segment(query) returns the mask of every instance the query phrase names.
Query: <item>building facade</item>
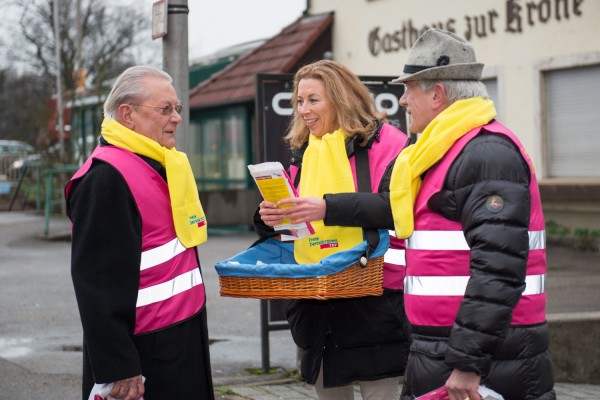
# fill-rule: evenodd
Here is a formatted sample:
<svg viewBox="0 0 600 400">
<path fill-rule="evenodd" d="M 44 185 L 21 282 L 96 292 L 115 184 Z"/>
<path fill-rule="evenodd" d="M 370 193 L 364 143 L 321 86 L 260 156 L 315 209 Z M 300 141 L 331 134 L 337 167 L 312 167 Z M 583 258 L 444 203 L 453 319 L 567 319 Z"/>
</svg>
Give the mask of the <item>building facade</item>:
<svg viewBox="0 0 600 400">
<path fill-rule="evenodd" d="M 333 58 L 351 68 L 355 73 L 363 75 L 400 75 L 412 44 L 429 26 L 452 31 L 472 42 L 479 61 L 485 64 L 483 79 L 498 111 L 498 119 L 513 130 L 520 138 L 532 159 L 539 180 L 546 219 L 573 230 L 585 228 L 600 233 L 600 114 L 597 110 L 600 96 L 600 1 L 590 0 L 427 0 L 413 1 L 391 0 L 310 0 L 307 5 L 309 14 L 332 12 L 335 18 L 332 30 Z"/>
<path fill-rule="evenodd" d="M 260 149 L 263 141 L 258 130 L 258 116 L 264 110 L 256 104 L 258 95 L 257 82 L 259 74 L 292 74 L 301 66 L 321 58 L 331 50 L 331 27 L 334 19 L 328 12 L 318 15 L 302 16 L 259 46 L 245 53 L 233 62 L 200 83 L 190 91 L 189 159 L 200 191 L 200 196 L 210 227 L 228 227 L 247 228 L 251 226 L 254 213 L 260 201 L 260 195 L 248 171 L 247 165 L 263 161 Z M 285 134 L 285 128 L 275 132 L 279 138 Z"/>
</svg>

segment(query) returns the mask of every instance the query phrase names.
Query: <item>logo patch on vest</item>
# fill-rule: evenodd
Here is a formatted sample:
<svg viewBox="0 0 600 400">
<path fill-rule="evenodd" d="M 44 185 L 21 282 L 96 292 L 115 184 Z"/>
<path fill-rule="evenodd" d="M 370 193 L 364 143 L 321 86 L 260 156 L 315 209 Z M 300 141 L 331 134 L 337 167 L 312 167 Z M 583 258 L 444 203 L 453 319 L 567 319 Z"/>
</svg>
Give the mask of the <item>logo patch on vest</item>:
<svg viewBox="0 0 600 400">
<path fill-rule="evenodd" d="M 497 213 L 501 211 L 504 207 L 504 199 L 501 197 L 497 195 L 493 195 L 489 196 L 486 202 L 486 209 L 489 211 L 493 213 Z"/>
<path fill-rule="evenodd" d="M 309 246 L 312 247 L 317 246 L 321 249 L 330 248 L 336 248 L 339 246 L 338 241 L 337 239 L 329 239 L 321 240 L 317 237 L 312 237 L 314 238 L 309 238 Z"/>
<path fill-rule="evenodd" d="M 206 224 L 205 219 L 205 217 L 200 217 L 200 218 L 195 215 L 193 215 L 189 217 L 189 224 L 190 226 L 195 224 L 199 227 L 201 227 L 205 225 Z"/>
</svg>

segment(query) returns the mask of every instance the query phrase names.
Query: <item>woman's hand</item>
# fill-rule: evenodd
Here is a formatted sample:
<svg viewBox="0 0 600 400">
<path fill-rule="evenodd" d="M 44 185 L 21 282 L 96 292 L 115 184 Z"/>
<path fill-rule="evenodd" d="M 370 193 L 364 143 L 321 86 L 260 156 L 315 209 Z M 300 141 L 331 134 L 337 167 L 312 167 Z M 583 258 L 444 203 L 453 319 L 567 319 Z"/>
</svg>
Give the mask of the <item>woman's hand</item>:
<svg viewBox="0 0 600 400">
<path fill-rule="evenodd" d="M 278 208 L 276 204 L 271 202 L 266 201 L 262 201 L 259 206 L 259 214 L 263 222 L 268 226 L 273 226 L 277 225 L 281 223 L 284 217 L 282 211 Z"/>
<path fill-rule="evenodd" d="M 300 223 L 305 223 L 313 221 L 319 221 L 324 219 L 326 211 L 326 203 L 324 199 L 313 197 L 299 197 L 297 198 L 290 198 L 281 200 L 277 203 L 284 217 L 291 219 L 291 222 L 295 224 Z"/>
</svg>

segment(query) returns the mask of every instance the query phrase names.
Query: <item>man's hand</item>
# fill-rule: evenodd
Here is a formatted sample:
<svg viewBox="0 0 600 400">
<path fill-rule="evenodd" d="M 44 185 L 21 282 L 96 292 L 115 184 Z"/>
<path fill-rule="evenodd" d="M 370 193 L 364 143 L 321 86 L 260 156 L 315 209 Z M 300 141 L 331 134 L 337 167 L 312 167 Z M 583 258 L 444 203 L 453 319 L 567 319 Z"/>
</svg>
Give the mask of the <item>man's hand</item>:
<svg viewBox="0 0 600 400">
<path fill-rule="evenodd" d="M 142 374 L 134 377 L 121 380 L 114 382 L 114 385 L 109 394 L 111 396 L 117 399 L 128 400 L 139 400 L 143 395 L 145 390 L 144 385 L 142 378 Z"/>
<path fill-rule="evenodd" d="M 480 400 L 480 397 L 478 393 L 478 388 L 480 384 L 481 377 L 475 373 L 471 372 L 465 372 L 455 369 L 452 372 L 445 385 L 449 395 L 450 400 Z"/>
</svg>

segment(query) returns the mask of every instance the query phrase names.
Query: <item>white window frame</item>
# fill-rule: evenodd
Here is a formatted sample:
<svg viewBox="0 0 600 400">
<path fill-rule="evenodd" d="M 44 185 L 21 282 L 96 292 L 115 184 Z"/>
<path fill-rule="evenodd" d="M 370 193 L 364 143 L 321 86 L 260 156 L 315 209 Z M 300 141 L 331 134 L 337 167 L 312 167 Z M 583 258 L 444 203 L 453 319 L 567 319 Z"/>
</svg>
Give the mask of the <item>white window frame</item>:
<svg viewBox="0 0 600 400">
<path fill-rule="evenodd" d="M 534 63 L 533 69 L 534 113 L 535 114 L 534 123 L 535 130 L 541 134 L 537 135 L 537 145 L 541 155 L 541 177 L 545 182 L 562 181 L 566 178 L 557 178 L 549 176 L 548 132 L 547 121 L 545 111 L 547 108 L 545 88 L 546 86 L 545 77 L 545 73 L 563 69 L 571 69 L 581 67 L 593 66 L 600 63 L 600 51 L 563 56 L 558 56 L 541 59 Z M 595 184 L 600 183 L 600 178 L 581 178 L 577 180 L 588 181 Z"/>
<path fill-rule="evenodd" d="M 503 69 L 498 66 L 485 66 L 482 72 L 481 80 L 496 80 L 497 94 L 497 98 L 491 100 L 494 100 L 494 104 L 497 114 L 497 119 L 501 121 L 505 119 L 504 110 L 505 109 L 504 104 L 505 100 L 504 95 L 504 76 Z"/>
</svg>

